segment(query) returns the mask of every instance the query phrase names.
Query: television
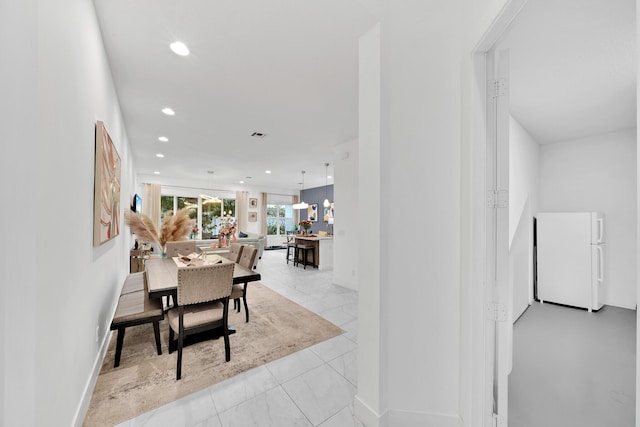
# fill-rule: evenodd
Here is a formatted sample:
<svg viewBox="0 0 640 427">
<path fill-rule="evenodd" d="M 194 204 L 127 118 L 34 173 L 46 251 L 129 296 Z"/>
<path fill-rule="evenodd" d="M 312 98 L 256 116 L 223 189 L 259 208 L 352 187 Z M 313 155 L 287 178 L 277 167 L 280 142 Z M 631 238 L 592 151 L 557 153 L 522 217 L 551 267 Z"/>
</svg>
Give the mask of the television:
<svg viewBox="0 0 640 427">
<path fill-rule="evenodd" d="M 136 193 L 133 197 L 132 199 L 131 210 L 134 212 L 138 213 L 142 213 L 142 199 L 140 195 Z"/>
</svg>

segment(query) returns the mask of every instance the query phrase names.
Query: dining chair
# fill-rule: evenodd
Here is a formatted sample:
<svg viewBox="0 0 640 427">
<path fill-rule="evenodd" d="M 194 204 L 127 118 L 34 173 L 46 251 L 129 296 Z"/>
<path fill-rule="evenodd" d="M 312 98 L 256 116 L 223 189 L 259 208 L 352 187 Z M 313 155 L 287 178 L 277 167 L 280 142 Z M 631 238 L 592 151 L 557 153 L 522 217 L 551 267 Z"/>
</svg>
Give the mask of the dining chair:
<svg viewBox="0 0 640 427">
<path fill-rule="evenodd" d="M 229 251 L 229 255 L 228 253 L 227 258 L 234 262 L 238 262 L 241 256 L 244 247 L 242 244 L 238 243 L 232 243 L 230 246 Z"/>
<path fill-rule="evenodd" d="M 234 308 L 240 313 L 240 298 L 242 298 L 244 305 L 246 322 L 249 322 L 249 313 L 247 301 L 247 290 L 248 284 L 246 281 L 243 285 L 235 284 L 233 285 L 231 294 L 229 298 L 234 301 Z M 247 245 L 242 251 L 238 264 L 248 269 L 252 269 L 258 251 L 255 247 Z"/>
<path fill-rule="evenodd" d="M 195 240 L 186 240 L 184 241 L 172 241 L 166 242 L 165 249 L 166 254 L 168 258 L 176 257 L 179 254 L 184 255 L 188 255 L 196 252 L 196 244 Z"/>
<path fill-rule="evenodd" d="M 177 299 L 177 307 L 173 308 L 167 312 L 169 327 L 169 353 L 173 351 L 174 334 L 178 333 L 177 344 L 177 361 L 176 380 L 181 380 L 182 357 L 184 341 L 186 336 L 196 333 L 221 328 L 224 337 L 225 353 L 225 360 L 230 362 L 230 347 L 228 329 L 228 303 L 232 288 L 234 263 L 226 263 L 178 268 Z"/>
</svg>

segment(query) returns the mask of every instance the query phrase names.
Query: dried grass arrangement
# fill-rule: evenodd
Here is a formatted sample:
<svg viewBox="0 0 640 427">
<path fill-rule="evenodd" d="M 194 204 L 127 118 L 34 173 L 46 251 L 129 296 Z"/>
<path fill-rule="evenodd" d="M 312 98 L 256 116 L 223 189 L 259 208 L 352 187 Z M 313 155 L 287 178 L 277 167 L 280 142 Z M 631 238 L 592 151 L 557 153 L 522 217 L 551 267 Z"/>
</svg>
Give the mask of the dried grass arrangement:
<svg viewBox="0 0 640 427">
<path fill-rule="evenodd" d="M 187 240 L 190 232 L 195 225 L 195 221 L 189 217 L 189 209 L 185 208 L 180 210 L 174 215 L 165 216 L 159 235 L 149 217 L 143 214 L 137 214 L 129 210 L 125 210 L 125 221 L 135 235 L 138 241 L 142 243 L 156 243 L 161 247 L 164 253 L 166 243 L 170 241 L 182 241 Z"/>
</svg>

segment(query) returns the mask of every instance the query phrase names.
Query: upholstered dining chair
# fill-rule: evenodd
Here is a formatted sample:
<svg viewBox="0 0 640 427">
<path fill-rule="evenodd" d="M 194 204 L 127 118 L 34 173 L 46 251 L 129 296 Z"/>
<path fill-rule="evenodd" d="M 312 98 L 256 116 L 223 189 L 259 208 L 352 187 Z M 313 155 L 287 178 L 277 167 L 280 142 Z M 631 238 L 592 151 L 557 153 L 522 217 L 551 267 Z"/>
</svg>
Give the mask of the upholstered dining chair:
<svg viewBox="0 0 640 427">
<path fill-rule="evenodd" d="M 174 334 L 178 333 L 177 344 L 178 353 L 177 358 L 176 380 L 181 380 L 181 375 L 183 346 L 185 337 L 191 334 L 214 329 L 221 328 L 224 339 L 226 361 L 230 361 L 230 347 L 228 329 L 228 303 L 232 288 L 234 263 L 226 263 L 178 268 L 177 301 L 177 306 L 167 312 L 169 327 L 169 353 L 173 351 Z"/>
<path fill-rule="evenodd" d="M 172 241 L 166 242 L 165 251 L 168 258 L 170 258 L 178 256 L 178 253 L 182 255 L 188 255 L 196 252 L 196 244 L 195 240 L 186 240 L 184 241 Z"/>
<path fill-rule="evenodd" d="M 230 246 L 229 251 L 229 255 L 228 253 L 227 258 L 234 262 L 238 262 L 242 254 L 243 249 L 244 247 L 242 244 L 238 243 L 232 243 Z"/>
<path fill-rule="evenodd" d="M 249 313 L 247 301 L 247 289 L 248 283 L 246 282 L 242 285 L 239 284 L 233 285 L 231 294 L 229 298 L 234 301 L 234 308 L 240 313 L 240 298 L 242 298 L 244 305 L 246 322 L 249 322 Z M 254 247 L 247 244 L 242 251 L 238 264 L 246 268 L 251 269 L 253 268 L 254 263 L 258 250 Z"/>
</svg>

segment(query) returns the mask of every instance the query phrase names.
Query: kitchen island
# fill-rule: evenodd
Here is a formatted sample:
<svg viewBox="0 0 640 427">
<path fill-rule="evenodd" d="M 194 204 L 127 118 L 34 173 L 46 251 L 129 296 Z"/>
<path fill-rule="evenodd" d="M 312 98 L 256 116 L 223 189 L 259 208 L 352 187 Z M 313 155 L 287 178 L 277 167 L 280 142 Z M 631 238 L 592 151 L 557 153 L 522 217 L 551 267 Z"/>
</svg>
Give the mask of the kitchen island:
<svg viewBox="0 0 640 427">
<path fill-rule="evenodd" d="M 314 246 L 315 262 L 314 266 L 318 268 L 318 270 L 329 270 L 333 268 L 333 236 L 323 236 L 311 235 L 307 236 L 301 235 L 295 235 L 296 242 L 311 244 Z M 311 254 L 308 254 L 308 262 L 311 263 Z"/>
</svg>

